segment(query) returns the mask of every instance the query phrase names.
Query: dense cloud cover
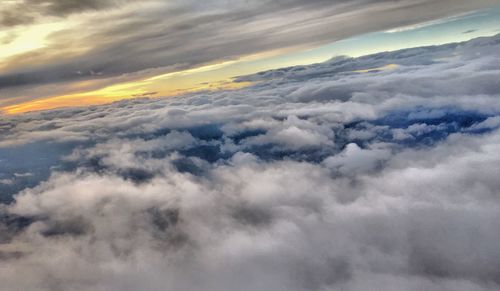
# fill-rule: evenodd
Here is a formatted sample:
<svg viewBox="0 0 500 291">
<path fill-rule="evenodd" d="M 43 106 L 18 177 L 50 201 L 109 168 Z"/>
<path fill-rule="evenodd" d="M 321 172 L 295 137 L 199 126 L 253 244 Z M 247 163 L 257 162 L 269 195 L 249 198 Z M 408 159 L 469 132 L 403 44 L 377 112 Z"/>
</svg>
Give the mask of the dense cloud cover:
<svg viewBox="0 0 500 291">
<path fill-rule="evenodd" d="M 498 290 L 500 286 L 500 230 L 497 223 L 500 218 L 500 151 L 500 35 L 459 44 L 402 50 L 357 58 L 335 58 L 323 64 L 287 68 L 239 78 L 256 82 L 250 87 L 234 91 L 200 93 L 168 99 L 139 99 L 86 108 L 64 109 L 4 117 L 0 120 L 0 187 L 4 203 L 0 209 L 0 281 L 9 290 L 293 290 Z"/>
</svg>

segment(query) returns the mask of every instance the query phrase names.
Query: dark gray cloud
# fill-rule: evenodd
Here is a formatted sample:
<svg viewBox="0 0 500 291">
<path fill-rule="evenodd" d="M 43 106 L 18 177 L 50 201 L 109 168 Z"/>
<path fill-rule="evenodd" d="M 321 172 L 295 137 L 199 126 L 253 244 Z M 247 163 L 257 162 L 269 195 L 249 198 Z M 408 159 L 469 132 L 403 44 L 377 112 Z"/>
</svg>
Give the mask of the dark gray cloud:
<svg viewBox="0 0 500 291">
<path fill-rule="evenodd" d="M 221 1 L 212 1 L 208 4 L 203 1 L 161 2 L 147 2 L 125 6 L 123 1 L 33 1 L 34 7 L 42 6 L 50 13 L 60 15 L 81 11 L 113 7 L 129 8 L 109 10 L 94 15 L 78 28 L 78 34 L 71 30 L 54 35 L 49 41 L 56 46 L 63 44 L 82 46 L 93 45 L 89 51 L 79 56 L 59 54 L 50 57 L 52 46 L 36 54 L 49 57 L 43 64 L 34 66 L 29 55 L 22 55 L 7 61 L 6 65 L 9 69 L 0 75 L 0 89 L 14 88 L 9 92 L 19 93 L 22 86 L 79 80 L 108 78 L 130 73 L 163 67 L 165 71 L 172 71 L 275 49 L 289 48 L 298 45 L 316 45 L 368 32 L 393 28 L 399 26 L 412 24 L 489 6 L 498 2 L 493 0 L 469 1 L 364 1 Z"/>
<path fill-rule="evenodd" d="M 466 34 L 469 34 L 477 31 L 477 29 L 469 29 L 471 30 L 467 30 L 462 33 Z"/>
<path fill-rule="evenodd" d="M 370 290 L 492 291 L 500 289 L 500 232 L 496 224 L 500 217 L 499 182 L 500 162 L 500 87 L 495 79 L 500 73 L 500 35 L 457 44 L 404 50 L 356 58 L 338 58 L 322 64 L 287 68 L 240 78 L 258 82 L 241 90 L 199 93 L 172 98 L 127 100 L 103 106 L 45 111 L 0 118 L 0 191 L 10 194 L 10 204 L 0 204 L 0 281 L 10 290 L 149 290 L 275 290 L 279 291 Z M 399 66 L 388 70 L 355 71 L 392 64 Z"/>
<path fill-rule="evenodd" d="M 65 17 L 72 14 L 90 11 L 95 11 L 120 6 L 118 5 L 133 1 L 135 0 L 22 0 L 18 1 L 11 1 L 0 8 L 0 24 L 5 27 L 15 26 L 23 24 L 28 24 L 36 22 L 40 18 L 44 16 L 50 16 Z"/>
<path fill-rule="evenodd" d="M 52 15 L 63 16 L 73 13 L 83 12 L 89 10 L 97 10 L 109 7 L 118 4 L 121 0 L 24 0 L 23 5 L 34 6 L 38 9 L 42 9 L 42 13 L 47 13 Z"/>
<path fill-rule="evenodd" d="M 15 11 L 11 11 L 7 10 L 8 11 L 0 11 L 0 27 L 2 26 L 6 27 L 13 26 L 30 23 L 34 21 L 35 17 L 31 15 L 19 14 L 15 13 Z"/>
</svg>

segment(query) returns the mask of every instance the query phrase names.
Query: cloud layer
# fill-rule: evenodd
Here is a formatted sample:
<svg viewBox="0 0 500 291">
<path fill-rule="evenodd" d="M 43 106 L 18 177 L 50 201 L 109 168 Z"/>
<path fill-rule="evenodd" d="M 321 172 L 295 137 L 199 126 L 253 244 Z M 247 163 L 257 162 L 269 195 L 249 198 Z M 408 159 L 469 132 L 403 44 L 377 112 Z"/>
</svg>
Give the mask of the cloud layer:
<svg viewBox="0 0 500 291">
<path fill-rule="evenodd" d="M 1 22 L 4 26 L 44 23 L 68 17 L 68 28 L 49 35 L 42 48 L 12 56 L 0 62 L 0 86 L 4 100 L 16 97 L 16 103 L 40 97 L 39 85 L 52 85 L 48 91 L 53 95 L 62 94 L 69 88 L 56 88 L 55 84 L 92 80 L 101 80 L 120 77 L 143 77 L 158 71 L 165 73 L 239 58 L 245 56 L 277 50 L 284 50 L 299 46 L 311 47 L 360 34 L 419 23 L 498 4 L 498 0 L 458 1 L 405 0 L 401 1 L 378 0 L 334 1 L 306 1 L 302 0 L 284 1 L 273 1 L 219 0 L 210 2 L 194 0 L 186 1 L 144 1 L 124 0 L 94 1 L 18 0 L 0 10 Z M 14 32 L 11 40 L 17 39 Z M 29 90 L 36 86 L 38 90 Z"/>
<path fill-rule="evenodd" d="M 139 99 L 92 107 L 38 112 L 1 118 L 0 126 L 1 187 L 3 204 L 0 211 L 0 281 L 11 290 L 372 290 L 497 290 L 500 286 L 500 233 L 496 223 L 500 217 L 499 184 L 500 106 L 500 35 L 459 44 L 411 49 L 356 58 L 336 58 L 322 64 L 281 69 L 239 78 L 256 82 L 252 87 L 233 91 L 202 93 L 167 99 Z"/>
</svg>

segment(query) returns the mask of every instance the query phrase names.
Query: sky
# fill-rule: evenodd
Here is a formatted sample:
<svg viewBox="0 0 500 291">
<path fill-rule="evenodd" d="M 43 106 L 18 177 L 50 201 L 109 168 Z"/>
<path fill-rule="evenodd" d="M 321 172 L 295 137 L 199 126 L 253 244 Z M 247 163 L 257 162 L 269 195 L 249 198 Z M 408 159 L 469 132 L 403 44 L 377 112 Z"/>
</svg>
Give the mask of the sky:
<svg viewBox="0 0 500 291">
<path fill-rule="evenodd" d="M 124 0 L 0 0 L 0 105 L 0 289 L 11 291 L 176 291 L 369 291 L 500 291 L 500 150 L 500 8 L 498 1 L 470 0 L 273 0 L 265 1 L 223 0 L 146 1 Z"/>
<path fill-rule="evenodd" d="M 0 109 L 7 114 L 53 108 L 107 103 L 127 98 L 171 96 L 196 91 L 238 89 L 251 83 L 233 81 L 235 77 L 276 68 L 321 62 L 340 55 L 358 56 L 382 51 L 468 40 L 480 36 L 496 35 L 499 28 L 499 2 L 490 0 L 470 1 L 368 1 L 364 0 L 348 1 L 245 1 L 241 0 L 183 1 L 86 0 L 81 1 L 43 0 L 10 0 L 1 2 L 0 12 Z"/>
</svg>

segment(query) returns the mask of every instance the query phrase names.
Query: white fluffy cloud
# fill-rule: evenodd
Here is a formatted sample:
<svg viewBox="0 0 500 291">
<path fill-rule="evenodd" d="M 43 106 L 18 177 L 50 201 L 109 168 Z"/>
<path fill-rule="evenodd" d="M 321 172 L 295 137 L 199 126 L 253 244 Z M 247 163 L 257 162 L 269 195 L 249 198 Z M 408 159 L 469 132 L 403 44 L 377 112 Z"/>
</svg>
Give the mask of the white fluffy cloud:
<svg viewBox="0 0 500 291">
<path fill-rule="evenodd" d="M 103 106 L 42 112 L 2 118 L 0 148 L 3 188 L 18 192 L 11 204 L 0 207 L 0 281 L 11 290 L 292 290 L 437 290 L 498 290 L 500 286 L 500 232 L 495 222 L 500 219 L 499 180 L 500 164 L 498 118 L 500 111 L 500 87 L 495 79 L 500 69 L 498 36 L 457 45 L 407 50 L 354 59 L 339 59 L 298 70 L 264 73 L 263 80 L 248 88 L 235 91 L 195 94 L 178 98 L 125 101 Z M 379 62 L 399 64 L 395 70 L 360 73 L 352 71 L 382 66 Z M 30 166 L 30 171 L 15 163 L 20 160 Z M 33 173 L 23 178 L 14 173 Z"/>
</svg>

